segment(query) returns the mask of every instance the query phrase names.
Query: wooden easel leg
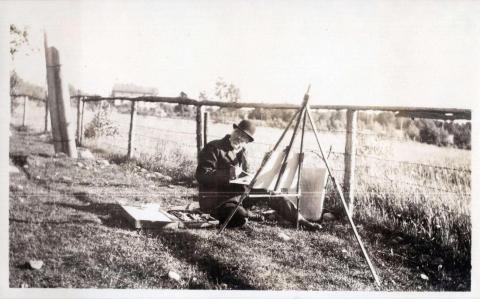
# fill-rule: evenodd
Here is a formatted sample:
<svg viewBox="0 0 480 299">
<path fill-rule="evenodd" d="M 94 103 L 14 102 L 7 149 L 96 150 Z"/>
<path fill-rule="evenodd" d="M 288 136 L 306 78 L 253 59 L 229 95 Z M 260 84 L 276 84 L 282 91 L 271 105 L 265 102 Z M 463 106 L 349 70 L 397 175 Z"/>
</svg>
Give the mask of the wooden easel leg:
<svg viewBox="0 0 480 299">
<path fill-rule="evenodd" d="M 304 157 L 303 148 L 304 143 L 305 127 L 307 115 L 306 114 L 306 110 L 307 104 L 305 101 L 305 106 L 303 114 L 302 134 L 301 137 L 300 150 L 298 168 L 297 180 L 296 193 L 300 195 L 300 186 L 302 174 L 302 170 Z M 300 196 L 298 196 L 297 199 L 297 209 L 296 226 L 297 230 L 299 229 L 300 207 Z"/>
<path fill-rule="evenodd" d="M 349 221 L 349 223 L 354 233 L 356 239 L 359 245 L 366 260 L 368 265 L 377 285 L 380 286 L 380 281 L 378 276 L 370 260 L 370 259 L 357 231 L 347 205 L 342 191 L 338 183 L 333 175 L 330 169 L 328 162 L 325 158 L 319 139 L 315 125 L 312 118 L 308 107 L 307 106 L 306 111 L 316 139 L 318 146 L 326 167 L 329 175 L 330 176 L 340 198 L 345 212 Z"/>
<path fill-rule="evenodd" d="M 278 177 L 275 185 L 274 190 L 277 190 L 278 187 L 286 168 L 288 159 L 294 142 L 298 131 L 299 125 L 301 121 L 302 116 L 304 116 L 306 102 L 300 109 L 300 111 L 290 142 L 287 148 L 287 151 L 283 160 L 282 163 Z"/>
<path fill-rule="evenodd" d="M 299 227 L 300 214 L 299 207 L 300 197 L 297 197 L 297 201 L 296 206 L 297 204 L 296 211 L 296 228 L 298 231 Z"/>
</svg>

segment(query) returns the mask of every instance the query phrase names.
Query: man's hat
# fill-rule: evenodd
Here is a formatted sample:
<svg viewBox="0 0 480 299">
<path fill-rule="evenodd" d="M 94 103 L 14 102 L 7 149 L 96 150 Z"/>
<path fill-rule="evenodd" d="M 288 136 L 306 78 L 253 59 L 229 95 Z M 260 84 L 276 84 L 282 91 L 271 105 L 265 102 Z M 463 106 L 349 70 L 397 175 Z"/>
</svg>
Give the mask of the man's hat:
<svg viewBox="0 0 480 299">
<path fill-rule="evenodd" d="M 250 140 L 250 142 L 253 142 L 254 140 L 253 136 L 255 132 L 255 126 L 251 121 L 247 120 L 243 120 L 237 125 L 238 124 L 233 124 L 233 128 L 236 129 L 240 130 L 248 136 Z"/>
</svg>

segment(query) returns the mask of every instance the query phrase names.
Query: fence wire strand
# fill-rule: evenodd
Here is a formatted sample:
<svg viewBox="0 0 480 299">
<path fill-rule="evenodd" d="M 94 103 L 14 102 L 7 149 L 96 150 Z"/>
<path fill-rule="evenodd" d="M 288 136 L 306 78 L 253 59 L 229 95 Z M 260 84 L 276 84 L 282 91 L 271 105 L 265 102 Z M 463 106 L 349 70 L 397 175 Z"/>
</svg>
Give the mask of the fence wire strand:
<svg viewBox="0 0 480 299">
<path fill-rule="evenodd" d="M 445 171 L 452 172 L 458 172 L 470 175 L 471 169 L 444 166 L 417 162 L 396 160 L 361 153 L 357 150 L 355 154 L 360 160 L 372 160 L 403 165 L 408 165 L 429 168 L 439 170 L 445 176 Z M 432 172 L 421 177 L 428 179 L 436 184 L 436 186 L 422 185 L 409 182 L 404 180 L 400 181 L 396 181 L 386 176 L 382 177 L 369 174 L 364 174 L 368 177 L 386 182 L 394 183 L 424 189 L 439 191 L 438 194 L 459 194 L 470 195 L 466 188 L 464 191 L 454 191 L 445 189 L 438 187 L 436 177 L 434 178 Z M 191 143 L 180 142 L 176 140 L 171 140 L 165 137 L 135 132 L 135 136 L 146 138 L 157 141 L 157 147 L 159 142 L 167 142 L 176 144 L 193 149 L 197 147 L 195 141 Z M 159 128 L 137 123 L 134 128 L 144 129 L 153 132 L 158 132 L 176 135 L 184 135 L 195 136 L 197 132 L 193 132 L 178 130 L 173 130 L 165 128 Z M 366 131 L 357 131 L 356 133 L 361 137 L 366 137 L 371 136 L 377 138 L 382 138 L 392 140 L 400 140 L 405 141 L 409 138 L 402 138 L 391 136 L 384 136 L 374 132 Z M 104 139 L 102 142 L 94 142 L 93 146 L 102 147 L 99 143 L 103 143 L 115 148 L 126 151 L 127 147 L 113 142 L 109 142 Z M 130 126 L 130 122 L 117 121 L 113 121 L 113 124 L 118 126 L 124 131 L 128 131 Z M 330 159 L 337 157 L 346 156 L 344 152 L 330 150 L 327 153 Z M 319 129 L 318 132 L 333 134 L 347 133 L 347 130 L 331 130 Z M 453 178 L 458 184 L 463 185 L 469 181 L 460 175 Z M 255 141 L 253 144 L 272 147 L 273 143 Z M 211 140 L 215 138 L 223 138 L 221 135 L 212 134 L 207 137 Z M 357 167 L 370 167 L 370 163 L 357 163 Z M 344 169 L 335 168 L 331 171 L 340 172 L 344 172 Z M 313 151 L 313 148 L 310 149 L 306 147 L 306 151 Z M 14 121 L 12 116 L 12 123 Z M 22 117 L 18 115 L 16 117 Z"/>
</svg>

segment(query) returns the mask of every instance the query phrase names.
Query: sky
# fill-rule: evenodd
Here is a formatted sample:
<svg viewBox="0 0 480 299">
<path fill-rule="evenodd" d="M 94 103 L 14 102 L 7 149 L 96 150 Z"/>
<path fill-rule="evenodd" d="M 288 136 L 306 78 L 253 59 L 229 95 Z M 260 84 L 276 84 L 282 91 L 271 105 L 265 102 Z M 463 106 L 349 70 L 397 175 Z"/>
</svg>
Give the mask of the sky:
<svg viewBox="0 0 480 299">
<path fill-rule="evenodd" d="M 211 1 L 184 1 L 26 1 L 4 2 L 0 16 L 19 26 L 28 26 L 31 37 L 31 47 L 38 51 L 21 51 L 9 66 L 27 80 L 45 87 L 45 61 L 43 49 L 43 30 L 47 32 L 49 45 L 59 48 L 65 81 L 84 91 L 107 96 L 115 83 L 128 83 L 157 88 L 160 96 L 177 96 L 181 91 L 196 99 L 202 90 L 212 97 L 215 83 L 220 77 L 240 88 L 242 102 L 267 102 L 300 103 L 309 84 L 311 84 L 311 104 L 384 105 L 458 108 L 470 108 L 480 95 L 480 1 Z"/>
</svg>

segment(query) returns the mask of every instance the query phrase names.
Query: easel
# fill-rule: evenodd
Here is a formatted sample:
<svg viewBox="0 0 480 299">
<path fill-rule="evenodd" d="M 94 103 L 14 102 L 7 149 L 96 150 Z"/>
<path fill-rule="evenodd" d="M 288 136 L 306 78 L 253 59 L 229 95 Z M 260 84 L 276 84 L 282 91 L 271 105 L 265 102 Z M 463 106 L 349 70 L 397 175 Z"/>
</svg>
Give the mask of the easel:
<svg viewBox="0 0 480 299">
<path fill-rule="evenodd" d="M 310 86 L 309 86 L 303 100 L 301 107 L 296 112 L 290 121 L 272 150 L 265 158 L 249 184 L 240 198 L 235 208 L 219 229 L 218 233 L 222 233 L 246 197 L 248 197 L 256 182 L 258 176 L 271 156 L 270 153 L 275 152 L 291 126 L 294 120 L 296 120 L 296 124 L 283 161 L 275 186 L 274 190 L 276 190 L 286 169 L 289 156 L 297 134 L 301 122 L 302 124 L 302 131 L 301 136 L 296 189 L 296 194 L 293 194 L 297 199 L 297 219 L 296 224 L 298 230 L 299 224 L 299 212 L 300 190 L 300 183 L 303 160 L 304 156 L 303 149 L 303 145 L 305 130 L 306 118 L 308 117 L 310 123 L 316 140 L 318 145 L 322 160 L 323 160 L 329 176 L 339 196 L 351 227 L 377 285 L 380 285 L 380 280 L 374 268 L 366 251 L 354 224 L 348 208 L 341 188 L 333 175 L 328 162 L 324 155 L 315 124 L 312 118 L 308 104 Z M 292 196 L 292 194 L 280 194 L 282 196 Z"/>
</svg>

